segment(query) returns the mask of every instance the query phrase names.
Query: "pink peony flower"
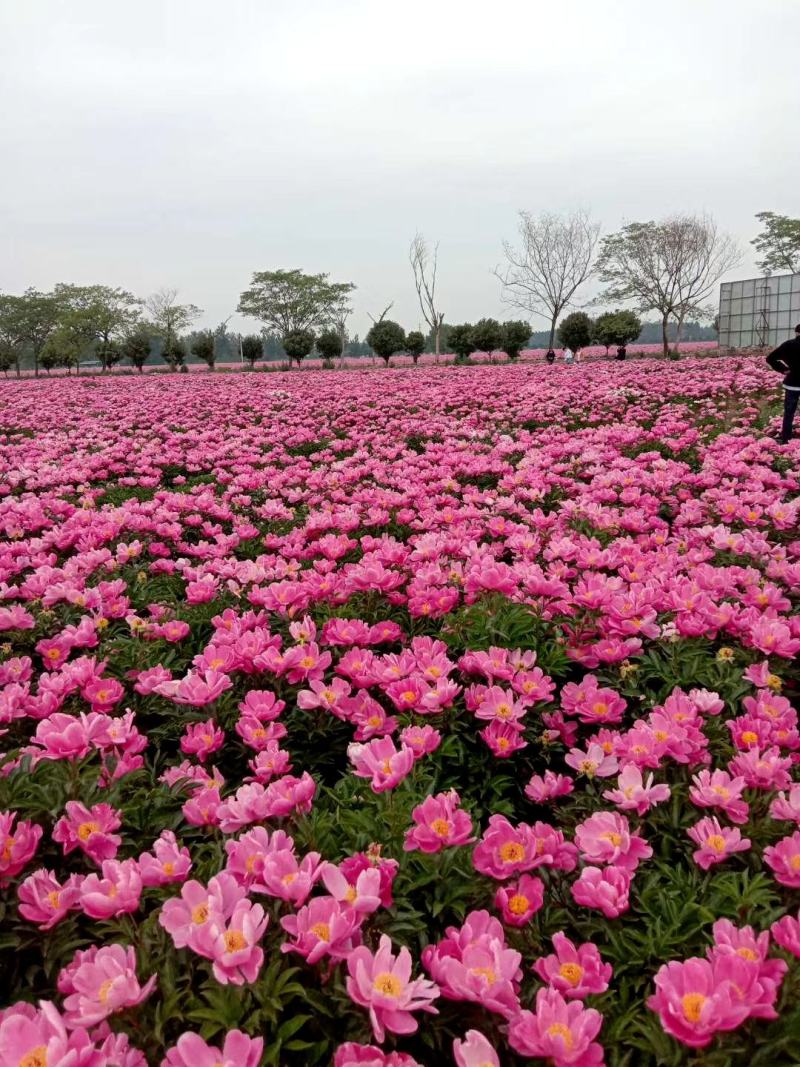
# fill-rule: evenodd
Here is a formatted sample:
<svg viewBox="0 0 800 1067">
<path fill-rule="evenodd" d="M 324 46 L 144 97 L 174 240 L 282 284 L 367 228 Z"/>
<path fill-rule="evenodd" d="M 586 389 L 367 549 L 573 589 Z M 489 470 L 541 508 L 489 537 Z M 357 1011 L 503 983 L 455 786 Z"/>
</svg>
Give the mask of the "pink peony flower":
<svg viewBox="0 0 800 1067">
<path fill-rule="evenodd" d="M 655 976 L 656 993 L 647 999 L 648 1007 L 659 1014 L 662 1028 L 690 1048 L 704 1048 L 717 1032 L 735 1029 L 751 1014 L 746 992 L 752 984 L 753 971 L 751 963 L 731 954 L 717 958 L 716 962 L 694 957 L 681 962 L 672 961 L 663 965 Z"/>
<path fill-rule="evenodd" d="M 494 902 L 495 908 L 501 911 L 503 922 L 512 926 L 525 926 L 535 913 L 539 911 L 544 901 L 544 884 L 539 877 L 523 874 L 518 880 L 499 887 L 495 893 Z"/>
<path fill-rule="evenodd" d="M 541 776 L 534 773 L 525 788 L 525 795 L 535 803 L 544 803 L 572 793 L 574 789 L 574 781 L 566 775 L 556 774 L 548 770 Z"/>
<path fill-rule="evenodd" d="M 501 881 L 540 865 L 546 865 L 566 870 L 572 870 L 576 863 L 577 850 L 575 846 L 564 841 L 563 834 L 544 822 L 538 822 L 532 826 L 521 822 L 515 827 L 502 815 L 496 814 L 490 817 L 488 826 L 473 853 L 473 865 L 477 871 Z"/>
<path fill-rule="evenodd" d="M 412 851 L 418 849 L 426 853 L 436 853 L 447 847 L 462 845 L 474 841 L 472 822 L 470 815 L 458 807 L 460 800 L 458 793 L 454 789 L 446 793 L 429 796 L 412 810 L 412 817 L 416 825 L 406 832 L 404 844 L 404 851 Z"/>
<path fill-rule="evenodd" d="M 212 753 L 220 749 L 224 743 L 224 732 L 216 726 L 213 719 L 209 719 L 205 722 L 187 725 L 180 743 L 181 750 L 188 755 L 195 755 L 203 764 L 209 758 Z"/>
<path fill-rule="evenodd" d="M 381 737 L 365 744 L 353 743 L 348 747 L 348 755 L 354 766 L 354 771 L 357 776 L 372 779 L 371 786 L 373 792 L 380 793 L 394 788 L 409 774 L 415 761 L 413 749 L 403 744 L 398 751 L 390 737 Z"/>
<path fill-rule="evenodd" d="M 723 862 L 731 854 L 749 849 L 751 843 L 749 839 L 742 838 L 739 830 L 722 827 L 716 817 L 705 817 L 687 831 L 688 835 L 699 847 L 692 854 L 694 860 L 702 869 L 707 870 L 713 865 Z"/>
<path fill-rule="evenodd" d="M 404 946 L 395 957 L 392 951 L 392 941 L 382 934 L 376 954 L 363 946 L 353 949 L 347 959 L 347 991 L 353 1002 L 368 1009 L 375 1038 L 380 1042 L 384 1040 L 386 1031 L 403 1034 L 412 1033 L 418 1029 L 418 1023 L 412 1012 L 421 1011 L 438 1014 L 432 1003 L 439 995 L 439 988 L 432 982 L 423 978 L 411 979 L 411 953 Z"/>
<path fill-rule="evenodd" d="M 613 972 L 610 964 L 604 963 L 596 946 L 591 942 L 577 946 L 562 932 L 557 932 L 552 939 L 555 954 L 539 958 L 534 964 L 534 969 L 541 979 L 568 999 L 582 999 L 591 994 L 599 994 L 607 989 Z"/>
<path fill-rule="evenodd" d="M 343 908 L 338 901 L 330 897 L 315 897 L 295 914 L 283 917 L 280 924 L 293 941 L 283 943 L 281 952 L 297 952 L 304 957 L 309 964 L 314 964 L 327 955 L 334 960 L 345 959 L 360 940 L 359 925 L 360 916 L 355 910 Z"/>
<path fill-rule="evenodd" d="M 51 1063 L 59 1067 L 104 1067 L 108 1062 L 90 1039 L 86 1031 L 82 1029 L 68 1031 L 65 1020 L 51 1002 L 41 1001 L 38 1009 L 27 1003 L 20 1003 L 0 1012 L 0 1063 L 20 1067 L 49 1067 Z"/>
<path fill-rule="evenodd" d="M 58 882 L 54 872 L 40 869 L 28 876 L 20 885 L 18 891 L 20 914 L 28 920 L 35 923 L 43 930 L 50 929 L 63 919 L 71 910 L 78 910 L 82 876 L 72 874 L 63 885 Z"/>
<path fill-rule="evenodd" d="M 800 912 L 797 917 L 786 915 L 771 925 L 770 932 L 773 940 L 780 946 L 800 959 Z"/>
<path fill-rule="evenodd" d="M 689 791 L 690 800 L 696 807 L 721 809 L 731 821 L 740 825 L 746 823 L 749 813 L 749 804 L 740 797 L 746 785 L 744 777 L 733 778 L 726 770 L 712 770 L 704 769 L 692 778 L 693 783 Z"/>
<path fill-rule="evenodd" d="M 456 1039 L 453 1043 L 453 1051 L 456 1067 L 500 1067 L 500 1061 L 496 1051 L 483 1034 L 476 1030 L 468 1030 L 462 1040 Z"/>
<path fill-rule="evenodd" d="M 5 811 L 0 813 L 0 887 L 4 886 L 24 868 L 36 853 L 43 832 L 42 827 L 35 823 L 25 820 L 21 820 L 15 823 L 17 816 L 16 812 Z"/>
<path fill-rule="evenodd" d="M 121 826 L 121 813 L 105 803 L 98 804 L 89 809 L 77 801 L 68 801 L 65 806 L 65 814 L 56 822 L 52 834 L 53 840 L 62 845 L 65 856 L 78 847 L 98 865 L 115 857 L 122 839 L 112 832 Z"/>
<path fill-rule="evenodd" d="M 399 1052 L 385 1053 L 375 1045 L 368 1046 L 351 1042 L 346 1042 L 338 1047 L 334 1056 L 333 1067 L 423 1067 L 417 1061 L 407 1054 Z"/>
<path fill-rule="evenodd" d="M 200 1036 L 192 1032 L 184 1032 L 173 1047 L 167 1050 L 165 1057 L 161 1060 L 161 1067 L 259 1067 L 265 1039 L 249 1037 L 239 1030 L 227 1031 L 224 1042 L 221 1048 L 207 1044 Z"/>
<path fill-rule="evenodd" d="M 180 846 L 173 832 L 165 829 L 154 843 L 151 852 L 143 852 L 137 860 L 143 886 L 161 886 L 185 880 L 193 867 L 188 849 Z"/>
<path fill-rule="evenodd" d="M 617 789 L 604 791 L 602 795 L 606 799 L 611 801 L 621 810 L 634 810 L 640 816 L 644 815 L 652 806 L 667 801 L 671 795 L 669 786 L 665 784 L 653 785 L 653 774 L 649 773 L 645 782 L 640 768 L 631 763 L 625 763 L 617 780 Z"/>
<path fill-rule="evenodd" d="M 581 905 L 601 910 L 607 918 L 615 918 L 627 910 L 629 906 L 629 892 L 632 876 L 629 871 L 615 867 L 601 868 L 591 866 L 583 868 L 579 878 L 571 885 L 571 893 L 576 902 Z"/>
<path fill-rule="evenodd" d="M 100 875 L 93 873 L 86 876 L 82 881 L 80 887 L 80 907 L 86 915 L 96 919 L 108 919 L 117 915 L 131 913 L 138 909 L 142 890 L 142 881 L 136 860 L 131 859 L 121 862 L 114 860 L 103 861 Z"/>
<path fill-rule="evenodd" d="M 521 1055 L 548 1059 L 557 1067 L 572 1065 L 579 1067 L 602 1067 L 604 1056 L 602 1047 L 594 1041 L 602 1025 L 602 1016 L 595 1009 L 587 1009 L 578 1001 L 567 1002 L 556 989 L 545 987 L 537 992 L 535 1013 L 524 1009 L 511 1021 L 508 1037 L 511 1047 Z"/>
<path fill-rule="evenodd" d="M 640 861 L 652 857 L 652 848 L 639 836 L 638 832 L 631 833 L 629 823 L 626 817 L 615 812 L 599 811 L 577 825 L 575 832 L 575 841 L 584 858 L 592 864 L 611 864 L 631 872 L 635 871 Z"/>
<path fill-rule="evenodd" d="M 610 777 L 618 772 L 618 761 L 615 756 L 607 754 L 600 744 L 589 744 L 585 752 L 576 748 L 571 749 L 565 759 L 567 765 L 573 767 L 578 773 L 591 779 L 595 777 Z"/>
<path fill-rule="evenodd" d="M 151 993 L 156 983 L 156 976 L 152 977 L 141 987 L 136 974 L 136 957 L 134 949 L 114 944 L 102 947 L 94 946 L 84 952 L 77 952 L 71 963 L 59 973 L 58 989 L 67 995 L 64 1003 L 65 1021 L 70 1028 L 93 1026 L 118 1011 L 141 1004 Z"/>
<path fill-rule="evenodd" d="M 800 888 L 800 830 L 796 830 L 790 835 L 779 840 L 776 845 L 764 848 L 764 860 L 772 870 L 777 881 L 783 885 L 793 888 Z"/>
</svg>

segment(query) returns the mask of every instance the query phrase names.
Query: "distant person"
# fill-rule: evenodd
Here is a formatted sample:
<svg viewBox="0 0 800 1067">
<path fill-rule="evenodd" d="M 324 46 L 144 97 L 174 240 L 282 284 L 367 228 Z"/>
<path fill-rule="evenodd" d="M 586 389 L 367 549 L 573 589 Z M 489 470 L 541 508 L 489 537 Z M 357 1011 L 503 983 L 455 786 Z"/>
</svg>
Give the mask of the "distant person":
<svg viewBox="0 0 800 1067">
<path fill-rule="evenodd" d="M 546 354 L 545 358 L 548 364 L 552 365 L 555 362 L 556 356 L 555 350 L 549 349 Z"/>
<path fill-rule="evenodd" d="M 580 347 L 576 347 L 574 354 L 574 362 L 578 364 L 581 360 L 581 353 L 582 349 Z"/>
<path fill-rule="evenodd" d="M 795 328 L 795 337 L 781 344 L 767 356 L 767 362 L 770 367 L 784 375 L 783 387 L 784 391 L 784 408 L 782 428 L 780 439 L 784 445 L 792 439 L 793 422 L 800 398 L 800 323 Z"/>
<path fill-rule="evenodd" d="M 625 361 L 627 353 L 626 350 L 626 346 L 624 344 L 617 346 L 616 360 L 621 361 Z"/>
<path fill-rule="evenodd" d="M 569 347 L 565 347 L 563 355 L 563 359 L 565 364 L 572 364 L 574 361 L 574 353 Z"/>
</svg>

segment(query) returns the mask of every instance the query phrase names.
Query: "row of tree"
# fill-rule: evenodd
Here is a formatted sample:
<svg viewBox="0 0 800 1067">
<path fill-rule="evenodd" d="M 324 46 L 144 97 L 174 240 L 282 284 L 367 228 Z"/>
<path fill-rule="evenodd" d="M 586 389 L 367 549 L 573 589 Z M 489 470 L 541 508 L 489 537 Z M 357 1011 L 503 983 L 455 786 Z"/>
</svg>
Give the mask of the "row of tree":
<svg viewBox="0 0 800 1067">
<path fill-rule="evenodd" d="M 184 364 L 190 354 L 213 368 L 222 353 L 227 359 L 238 348 L 240 359 L 254 363 L 272 350 L 300 363 L 315 347 L 325 362 L 332 362 L 348 351 L 347 323 L 354 283 L 332 281 L 327 273 L 310 274 L 294 269 L 256 272 L 239 300 L 237 311 L 262 323 L 262 335 L 243 337 L 229 333 L 226 320 L 216 328 L 183 336 L 202 312 L 196 305 L 179 302 L 176 289 L 163 289 L 143 301 L 122 288 L 60 284 L 48 293 L 30 289 L 20 295 L 0 294 L 0 370 L 19 369 L 25 358 L 35 367 L 79 369 L 82 362 L 99 363 L 104 370 L 124 359 L 141 370 L 150 357 L 158 356 L 173 368 Z M 709 320 L 715 311 L 708 301 L 720 278 L 740 260 L 739 246 L 709 216 L 675 215 L 659 221 L 633 222 L 600 240 L 600 228 L 583 210 L 566 215 L 519 213 L 519 244 L 504 243 L 505 264 L 495 270 L 506 306 L 549 318 L 548 348 L 553 346 L 557 325 L 594 274 L 605 288 L 591 304 L 627 305 L 629 314 L 658 313 L 665 355 L 672 339 L 678 345 L 689 317 Z M 462 360 L 475 350 L 505 350 L 512 359 L 530 340 L 529 323 L 517 320 L 504 324 L 486 318 L 475 324 L 447 325 L 438 297 L 438 245 L 431 246 L 418 232 L 410 244 L 409 257 L 420 310 L 429 332 L 426 339 L 419 330 L 408 334 L 386 317 L 392 302 L 374 321 L 366 342 L 349 342 L 350 350 L 373 351 L 386 361 L 394 352 L 407 351 L 416 359 L 428 345 L 438 357 L 445 346 Z M 765 211 L 757 215 L 763 230 L 754 240 L 763 270 L 800 271 L 800 220 Z M 605 324 L 621 314 L 618 310 L 589 321 L 593 341 L 608 334 Z"/>
</svg>

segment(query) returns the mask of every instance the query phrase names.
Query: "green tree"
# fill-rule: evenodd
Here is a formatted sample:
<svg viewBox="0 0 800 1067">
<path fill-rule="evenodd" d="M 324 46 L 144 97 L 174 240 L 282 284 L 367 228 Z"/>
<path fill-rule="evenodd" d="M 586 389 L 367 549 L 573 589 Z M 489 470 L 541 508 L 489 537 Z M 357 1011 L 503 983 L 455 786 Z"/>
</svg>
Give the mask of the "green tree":
<svg viewBox="0 0 800 1067">
<path fill-rule="evenodd" d="M 598 316 L 594 322 L 593 334 L 593 338 L 596 343 L 604 346 L 608 355 L 611 344 L 619 343 L 616 341 L 617 333 L 617 312 L 610 312 L 605 312 Z"/>
<path fill-rule="evenodd" d="M 261 336 L 257 334 L 251 334 L 243 337 L 241 343 L 242 358 L 249 363 L 251 370 L 257 361 L 263 359 L 263 341 Z"/>
<path fill-rule="evenodd" d="M 10 369 L 16 365 L 17 359 L 15 352 L 0 340 L 0 371 L 7 377 Z"/>
<path fill-rule="evenodd" d="M 185 358 L 185 348 L 181 360 L 171 358 L 180 353 L 182 348 L 178 341 L 180 333 L 188 328 L 202 313 L 201 309 L 192 304 L 180 304 L 177 300 L 178 290 L 174 288 L 162 288 L 147 299 L 146 304 L 155 333 L 163 342 L 162 358 L 172 365 L 183 362 Z"/>
<path fill-rule="evenodd" d="M 375 353 L 382 359 L 388 367 L 391 356 L 404 349 L 406 342 L 405 334 L 401 326 L 392 320 L 384 319 L 379 319 L 370 329 L 366 336 L 366 340 Z"/>
<path fill-rule="evenodd" d="M 628 309 L 623 309 L 615 312 L 616 324 L 616 332 L 613 343 L 619 346 L 626 346 L 636 341 L 641 333 L 642 327 L 642 322 L 638 315 L 634 312 Z"/>
<path fill-rule="evenodd" d="M 347 314 L 349 297 L 355 286 L 351 283 L 333 283 L 327 274 L 308 275 L 297 269 L 257 272 L 253 274 L 250 288 L 241 293 L 238 308 L 240 313 L 259 320 L 269 329 L 284 337 L 298 332 L 309 331 L 343 322 Z"/>
<path fill-rule="evenodd" d="M 51 333 L 42 349 L 40 356 L 42 364 L 48 371 L 52 368 L 59 367 L 64 367 L 69 375 L 72 368 L 79 369 L 80 359 L 86 347 L 86 339 L 82 332 L 68 322 L 58 327 Z"/>
<path fill-rule="evenodd" d="M 464 362 L 476 348 L 473 333 L 473 325 L 466 323 L 463 324 L 450 326 L 448 330 L 448 346 L 456 356 L 456 362 Z"/>
<path fill-rule="evenodd" d="M 209 370 L 213 372 L 215 368 L 216 354 L 215 335 L 213 331 L 209 330 L 204 330 L 195 334 L 191 342 L 191 353 L 198 359 L 208 365 Z"/>
<path fill-rule="evenodd" d="M 286 334 L 283 338 L 283 347 L 286 354 L 290 360 L 296 361 L 299 367 L 303 359 L 310 354 L 314 346 L 315 340 L 313 332 L 307 329 L 297 329 Z"/>
<path fill-rule="evenodd" d="M 585 312 L 577 311 L 569 314 L 559 324 L 557 332 L 559 341 L 564 347 L 568 347 L 574 351 L 578 350 L 590 344 L 593 332 L 591 319 Z"/>
<path fill-rule="evenodd" d="M 178 368 L 182 368 L 185 363 L 186 355 L 186 345 L 183 339 L 175 334 L 173 334 L 164 340 L 161 352 L 161 358 L 167 363 L 171 370 Z"/>
<path fill-rule="evenodd" d="M 122 342 L 121 349 L 122 358 L 127 359 L 141 374 L 149 356 L 151 348 L 151 330 L 146 324 L 140 323 L 130 330 Z"/>
<path fill-rule="evenodd" d="M 53 293 L 46 293 L 30 288 L 21 295 L 0 294 L 0 338 L 5 346 L 14 353 L 14 361 L 19 375 L 21 363 L 26 354 L 31 357 L 37 375 L 39 356 L 48 338 L 57 327 L 61 310 L 59 303 Z"/>
<path fill-rule="evenodd" d="M 341 358 L 343 349 L 341 334 L 335 329 L 330 328 L 323 331 L 318 337 L 316 341 L 316 346 L 324 363 L 330 365 L 337 359 Z"/>
<path fill-rule="evenodd" d="M 425 350 L 426 346 L 426 340 L 424 335 L 419 331 L 411 331 L 406 335 L 405 347 L 406 351 L 411 355 L 413 363 L 416 366 L 421 355 Z"/>
<path fill-rule="evenodd" d="M 779 215 L 772 212 L 761 212 L 755 215 L 762 225 L 762 231 L 751 243 L 761 255 L 758 265 L 765 273 L 781 272 L 800 273 L 800 219 Z"/>
<path fill-rule="evenodd" d="M 476 350 L 490 354 L 501 346 L 502 339 L 502 329 L 499 322 L 492 318 L 483 318 L 473 326 L 472 337 Z"/>
<path fill-rule="evenodd" d="M 76 344 L 83 342 L 81 354 L 91 351 L 97 356 L 104 372 L 120 359 L 120 344 L 127 332 L 131 330 L 139 320 L 143 302 L 122 288 L 99 285 L 83 286 L 61 283 L 55 287 L 53 294 L 59 306 L 59 325 L 64 326 L 72 332 Z"/>
<path fill-rule="evenodd" d="M 529 323 L 519 320 L 509 320 L 502 324 L 502 337 L 500 347 L 512 361 L 517 359 L 522 349 L 529 343 L 531 332 Z"/>
</svg>

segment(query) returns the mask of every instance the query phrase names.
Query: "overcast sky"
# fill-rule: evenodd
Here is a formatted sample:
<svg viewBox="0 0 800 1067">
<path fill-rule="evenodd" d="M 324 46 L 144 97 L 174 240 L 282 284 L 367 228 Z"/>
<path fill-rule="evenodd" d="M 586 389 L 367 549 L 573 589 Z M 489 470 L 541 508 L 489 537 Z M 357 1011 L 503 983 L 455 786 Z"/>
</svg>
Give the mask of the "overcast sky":
<svg viewBox="0 0 800 1067">
<path fill-rule="evenodd" d="M 0 291 L 65 282 L 120 284 L 142 296 L 167 285 L 204 309 L 203 324 L 214 325 L 233 311 L 254 270 L 297 267 L 357 283 L 352 330 L 364 333 L 373 315 L 394 299 L 393 315 L 409 330 L 421 322 L 407 256 L 416 229 L 439 243 L 441 304 L 449 322 L 504 313 L 492 268 L 502 259 L 502 240 L 515 235 L 517 211 L 590 209 L 604 230 L 677 211 L 708 211 L 743 243 L 744 259 L 735 277 L 755 274 L 750 246 L 758 210 L 800 215 L 800 1 L 783 0 L 301 0 L 0 0 Z M 253 326 L 236 315 L 235 328 Z"/>
</svg>

